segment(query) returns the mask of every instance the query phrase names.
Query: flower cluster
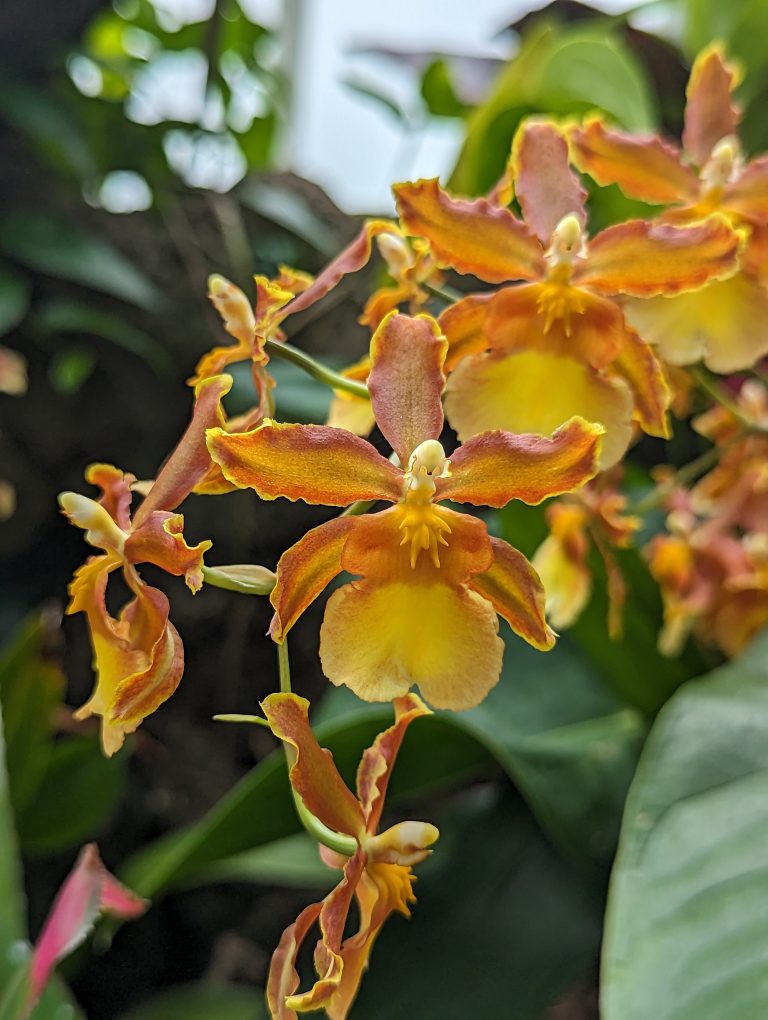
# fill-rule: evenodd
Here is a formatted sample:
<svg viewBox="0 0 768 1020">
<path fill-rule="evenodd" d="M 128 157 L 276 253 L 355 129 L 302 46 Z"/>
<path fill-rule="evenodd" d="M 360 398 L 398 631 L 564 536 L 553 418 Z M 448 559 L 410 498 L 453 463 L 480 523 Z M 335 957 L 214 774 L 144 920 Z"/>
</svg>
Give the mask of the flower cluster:
<svg viewBox="0 0 768 1020">
<path fill-rule="evenodd" d="M 102 490 L 98 499 L 64 492 L 61 509 L 99 551 L 74 575 L 69 612 L 85 612 L 92 640 L 97 688 L 78 716 L 99 715 L 107 755 L 174 691 L 183 672 L 183 649 L 164 593 L 144 582 L 136 567 L 147 562 L 184 579 L 193 594 L 206 582 L 270 597 L 274 613 L 269 631 L 281 662 L 281 691 L 262 702 L 265 722 L 285 745 L 300 817 L 342 879 L 325 899 L 306 908 L 286 930 L 273 959 L 267 990 L 272 1016 L 285 1019 L 322 1007 L 331 1018 L 346 1018 L 375 940 L 390 913 L 409 914 L 414 866 L 427 856 L 438 832 L 426 822 L 404 822 L 378 833 L 387 783 L 409 722 L 434 708 L 461 711 L 481 703 L 500 678 L 503 647 L 498 620 L 542 652 L 578 617 L 591 596 L 594 553 L 603 560 L 608 588 L 610 637 L 619 635 L 627 587 L 613 550 L 629 547 L 643 522 L 621 486 L 623 457 L 640 436 L 671 437 L 671 416 L 708 401 L 692 426 L 713 445 L 701 462 L 657 471 L 659 487 L 644 503 L 666 506 L 668 528 L 646 544 L 648 564 L 664 598 L 663 652 L 676 655 L 691 632 L 733 656 L 768 619 L 768 395 L 756 378 L 721 383 L 711 374 L 753 369 L 768 349 L 768 156 L 746 161 L 737 140 L 736 71 L 716 46 L 697 58 L 689 85 L 682 149 L 656 136 L 632 136 L 593 116 L 567 125 L 535 117 L 519 125 L 504 176 L 487 196 L 469 200 L 451 195 L 432 179 L 394 185 L 398 221 L 372 220 L 316 278 L 283 266 L 274 279 L 255 277 L 255 302 L 222 276 L 210 277 L 210 297 L 233 341 L 202 356 L 190 381 L 196 391 L 190 426 L 155 480 L 147 483 L 106 464 L 91 465 L 85 479 Z M 318 643 L 324 676 L 368 701 L 393 702 L 396 721 L 363 754 L 355 797 L 313 736 L 306 701 L 290 692 L 285 642 L 300 615 L 342 572 L 352 576 L 327 598 Z M 207 569 L 202 562 L 212 543 L 186 544 L 179 506 L 190 494 L 218 495 L 247 487 L 264 500 L 287 499 L 344 510 L 298 537 L 271 571 L 254 565 Z M 378 251 L 390 277 L 362 307 L 359 321 L 372 330 L 369 350 L 344 372 L 334 372 L 291 345 L 284 329 L 292 316 L 323 300 L 345 275 L 360 270 Z M 291 360 L 334 391 L 326 423 L 294 424 L 277 420 L 271 357 Z M 516 499 L 535 506 L 554 496 L 544 512 L 550 532 L 530 563 L 515 547 L 488 532 L 487 515 Z M 578 171 L 663 209 L 659 214 L 588 232 L 587 192 Z M 225 370 L 237 362 L 250 363 L 255 397 L 247 412 L 229 419 L 222 403 L 232 383 Z M 319 924 L 314 986 L 299 994 L 296 956 L 313 925 Z M 115 619 L 105 606 L 107 579 L 120 569 L 132 597 Z M 344 935 L 353 900 L 359 909 L 358 931 Z M 472 279 L 465 291 L 451 290 L 449 272 Z"/>
</svg>

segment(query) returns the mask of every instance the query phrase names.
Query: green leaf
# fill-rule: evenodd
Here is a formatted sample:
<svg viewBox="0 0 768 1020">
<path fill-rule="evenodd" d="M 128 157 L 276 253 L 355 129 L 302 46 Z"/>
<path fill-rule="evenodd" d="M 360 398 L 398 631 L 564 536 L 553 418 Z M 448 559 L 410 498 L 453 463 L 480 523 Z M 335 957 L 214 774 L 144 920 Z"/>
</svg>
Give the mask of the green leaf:
<svg viewBox="0 0 768 1020">
<path fill-rule="evenodd" d="M 423 73 L 420 88 L 421 94 L 429 111 L 433 116 L 448 117 L 461 117 L 466 113 L 468 108 L 456 95 L 448 66 L 444 59 L 435 59 L 425 69 Z"/>
<path fill-rule="evenodd" d="M 34 811 L 36 795 L 50 760 L 54 711 L 62 700 L 65 684 L 64 677 L 55 662 L 46 660 L 43 653 L 45 638 L 51 636 L 45 615 L 37 614 L 24 623 L 0 657 L 0 699 L 5 723 L 4 730 L 11 802 L 18 818 L 28 811 Z"/>
<path fill-rule="evenodd" d="M 97 363 L 97 358 L 93 351 L 80 347 L 73 347 L 55 354 L 49 366 L 48 377 L 52 388 L 61 394 L 70 395 L 78 393 L 84 383 L 91 374 Z"/>
<path fill-rule="evenodd" d="M 199 982 L 176 986 L 159 994 L 148 1002 L 120 1016 L 119 1020 L 214 1020 L 267 1020 L 267 1012 L 262 995 L 248 988 L 217 982 Z"/>
<path fill-rule="evenodd" d="M 8 333 L 18 325 L 27 313 L 29 302 L 29 284 L 27 280 L 5 267 L 0 267 L 0 335 Z"/>
<path fill-rule="evenodd" d="M 586 978 L 599 944 L 601 901 L 585 892 L 574 872 L 555 854 L 519 800 L 497 798 L 492 790 L 479 790 L 435 820 L 442 833 L 433 855 L 417 868 L 416 903 L 409 921 L 396 915 L 389 919 L 375 945 L 371 969 L 363 977 L 360 996 L 350 1016 L 373 1020 L 399 1020 L 404 1017 L 456 1020 L 498 1017 L 507 1020 L 540 1020 L 563 993 Z"/>
<path fill-rule="evenodd" d="M 124 786 L 125 759 L 118 756 L 105 760 L 94 737 L 78 737 L 64 740 L 54 745 L 47 769 L 37 792 L 33 810 L 26 812 L 19 820 L 19 836 L 26 853 L 46 854 L 73 847 L 94 837 L 117 806 Z"/>
<path fill-rule="evenodd" d="M 0 251 L 23 265 L 43 273 L 71 281 L 122 299 L 150 311 L 156 310 L 160 304 L 160 294 L 148 278 L 124 256 L 104 240 L 88 233 L 57 216 L 29 211 L 7 213 L 0 222 Z"/>
<path fill-rule="evenodd" d="M 317 844 L 303 831 L 213 863 L 199 870 L 194 877 L 195 884 L 220 881 L 254 882 L 266 885 L 278 885 L 324 889 L 329 888 L 337 882 L 339 875 L 323 863 L 319 856 Z"/>
<path fill-rule="evenodd" d="M 768 828 L 768 635 L 762 634 L 743 657 L 700 680 L 686 684 L 661 711 L 648 740 L 627 800 L 619 850 L 610 890 L 603 961 L 603 1020 L 751 1020 L 768 1015 L 768 859 L 765 852 Z"/>
<path fill-rule="evenodd" d="M 609 114 L 627 129 L 644 130 L 654 126 L 654 113 L 651 88 L 644 68 L 621 39 L 597 28 L 557 27 L 549 23 L 541 24 L 526 34 L 519 52 L 501 72 L 487 99 L 470 116 L 466 140 L 451 180 L 451 187 L 463 193 L 478 194 L 487 191 L 502 173 L 509 153 L 512 138 L 521 119 L 530 114 L 564 117 L 599 109 Z"/>
<path fill-rule="evenodd" d="M 328 227 L 313 210 L 307 198 L 286 187 L 261 181 L 246 181 L 237 188 L 237 196 L 243 205 L 251 209 L 269 221 L 287 230 L 325 256 L 330 257 L 338 252 L 340 246 L 338 238 L 333 230 Z"/>
<path fill-rule="evenodd" d="M 172 369 L 173 362 L 167 350 L 151 336 L 119 317 L 79 302 L 62 299 L 48 301 L 35 309 L 34 326 L 40 335 L 45 336 L 67 333 L 100 337 L 138 356 L 160 374 L 168 374 Z"/>
</svg>

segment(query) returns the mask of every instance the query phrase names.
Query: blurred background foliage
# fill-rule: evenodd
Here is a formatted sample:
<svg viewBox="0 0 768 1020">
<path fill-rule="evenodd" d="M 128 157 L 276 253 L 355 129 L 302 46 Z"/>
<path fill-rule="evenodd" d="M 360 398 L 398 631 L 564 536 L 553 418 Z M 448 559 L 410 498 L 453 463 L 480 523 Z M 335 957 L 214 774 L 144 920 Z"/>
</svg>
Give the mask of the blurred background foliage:
<svg viewBox="0 0 768 1020">
<path fill-rule="evenodd" d="M 97 837 L 108 865 L 155 904 L 145 918 L 117 933 L 107 926 L 64 970 L 80 1008 L 61 985 L 50 989 L 36 1017 L 140 1020 L 260 1018 L 268 955 L 309 891 L 329 881 L 292 811 L 283 760 L 268 734 L 212 724 L 213 712 L 250 712 L 276 682 L 265 601 L 207 589 L 195 598 L 164 578 L 188 652 L 182 687 L 114 760 L 102 759 L 93 726 L 73 723 L 67 706 L 83 702 L 92 682 L 83 621 L 61 621 L 65 587 L 83 552 L 81 537 L 56 515 L 56 492 L 82 488 L 82 469 L 97 458 L 151 478 L 183 428 L 191 404 L 184 380 L 221 329 L 205 298 L 207 275 L 215 269 L 247 289 L 253 272 L 272 273 L 283 262 L 314 272 L 353 235 L 360 222 L 286 167 L 284 140 L 294 112 L 296 40 L 303 4 L 285 1 L 282 22 L 259 24 L 259 3 L 104 0 L 8 0 L 0 11 L 0 356 L 25 358 L 28 386 L 7 383 L 0 399 L 1 626 L 6 637 L 0 676 L 5 755 L 0 762 L 0 988 L 13 971 L 81 843 Z M 655 648 L 661 604 L 640 555 L 630 549 L 620 555 L 631 593 L 622 641 L 607 639 L 604 587 L 598 580 L 589 610 L 546 658 L 511 638 L 502 681 L 482 706 L 462 715 L 439 714 L 413 728 L 394 776 L 393 804 L 433 819 L 443 832 L 438 852 L 420 871 L 418 908 L 410 922 L 394 919 L 384 932 L 353 1015 L 365 1018 L 507 1016 L 516 1020 L 578 1020 L 597 1016 L 597 978 L 608 878 L 625 819 L 608 912 L 603 974 L 606 1020 L 755 1017 L 764 1013 L 766 942 L 765 864 L 752 858 L 768 832 L 768 802 L 758 780 L 766 768 L 765 648 L 699 682 L 717 663 L 692 644 L 678 660 L 663 659 Z M 628 129 L 679 134 L 687 71 L 698 48 L 718 37 L 746 63 L 744 140 L 752 152 L 766 149 L 768 5 L 752 0 L 668 0 L 609 15 L 574 0 L 559 0 L 510 24 L 511 60 L 363 47 L 411 73 L 408 102 L 386 90 L 386 80 L 348 82 L 413 134 L 435 119 L 454 121 L 463 139 L 449 182 L 459 193 L 481 194 L 500 176 L 519 119 L 536 112 L 568 118 L 599 107 Z M 214 537 L 214 562 L 275 563 L 281 551 L 324 513 L 307 507 L 260 505 L 250 493 L 185 506 L 190 537 Z M 296 626 L 293 654 L 298 689 L 315 700 L 319 734 L 347 777 L 389 711 L 325 689 L 316 655 L 320 603 Z M 363 353 L 368 337 L 356 321 L 376 268 L 351 278 L 292 327 L 292 341 L 338 365 Z M 276 366 L 279 417 L 322 421 L 330 395 L 294 370 Z M 748 943 L 711 930 L 704 945 L 698 901 L 707 879 L 737 895 Z M 670 445 L 644 438 L 632 454 L 629 484 L 638 494 L 648 488 L 647 466 L 665 459 L 684 464 L 704 442 L 680 428 Z M 546 533 L 542 509 L 519 505 L 489 516 L 490 527 L 530 555 Z M 649 211 L 613 189 L 592 189 L 590 208 L 594 228 Z M 234 388 L 232 411 L 248 402 L 245 377 Z M 709 999 L 695 1000 L 696 975 L 707 974 Z"/>
</svg>

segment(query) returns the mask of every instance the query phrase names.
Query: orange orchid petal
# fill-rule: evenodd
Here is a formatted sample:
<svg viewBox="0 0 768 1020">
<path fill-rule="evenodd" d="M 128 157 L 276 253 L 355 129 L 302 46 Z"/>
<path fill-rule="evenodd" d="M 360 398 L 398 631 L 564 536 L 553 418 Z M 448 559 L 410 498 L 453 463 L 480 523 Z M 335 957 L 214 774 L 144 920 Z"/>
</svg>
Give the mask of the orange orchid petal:
<svg viewBox="0 0 768 1020">
<path fill-rule="evenodd" d="M 341 556 L 343 547 L 354 521 L 353 517 L 338 517 L 309 531 L 280 557 L 277 568 L 277 579 L 269 600 L 276 611 L 268 631 L 275 641 L 282 642 L 297 619 L 333 578 L 341 572 Z"/>
<path fill-rule="evenodd" d="M 732 183 L 726 186 L 723 195 L 723 207 L 730 212 L 742 217 L 749 222 L 764 225 L 768 224 L 768 156 L 763 156 L 751 161 L 741 172 Z"/>
<path fill-rule="evenodd" d="M 95 714 L 102 717 L 102 746 L 106 755 L 111 756 L 122 746 L 126 734 L 133 732 L 144 718 L 170 696 L 177 687 L 183 671 L 183 649 L 177 633 L 168 619 L 168 601 L 162 592 L 143 584 L 131 567 L 126 568 L 125 577 L 135 597 L 123 610 L 118 621 L 109 616 L 105 603 L 105 591 L 109 573 L 119 565 L 119 561 L 104 556 L 90 558 L 76 573 L 70 586 L 71 601 L 67 613 L 83 611 L 87 616 L 94 657 L 93 664 L 96 675 L 96 686 L 90 698 L 74 715 L 81 720 Z"/>
<path fill-rule="evenodd" d="M 483 351 L 488 348 L 488 340 L 484 332 L 484 326 L 488 304 L 494 295 L 490 294 L 471 295 L 456 302 L 440 314 L 437 321 L 448 342 L 448 348 L 444 368 L 446 372 L 450 372 L 466 356 Z"/>
<path fill-rule="evenodd" d="M 722 216 L 716 214 L 693 225 L 680 227 L 660 222 L 634 220 L 608 228 L 593 238 L 589 245 L 588 256 L 574 271 L 574 281 L 604 294 L 623 294 L 639 297 L 648 297 L 661 294 L 670 295 L 699 288 L 708 282 L 730 276 L 737 269 L 742 239 Z"/>
<path fill-rule="evenodd" d="M 195 401 L 191 421 L 177 445 L 166 462 L 134 516 L 134 524 L 137 528 L 156 510 L 174 510 L 189 494 L 210 469 L 211 461 L 206 444 L 206 429 L 224 425 L 224 416 L 220 401 L 231 390 L 232 376 L 222 375 L 201 381 L 195 389 Z"/>
<path fill-rule="evenodd" d="M 552 433 L 552 439 L 539 435 L 519 435 L 503 431 L 483 432 L 460 446 L 451 458 L 450 476 L 438 481 L 437 498 L 502 508 L 512 499 L 520 499 L 529 504 L 537 504 L 546 498 L 575 489 L 597 473 L 602 427 L 591 424 L 575 416 Z"/>
<path fill-rule="evenodd" d="M 536 351 L 526 351 L 509 355 L 494 352 L 473 356 L 464 360 L 450 376 L 446 388 L 445 408 L 450 423 L 463 441 L 484 432 L 499 429 L 518 434 L 533 433 L 550 436 L 562 423 L 575 416 L 602 425 L 606 431 L 601 445 L 600 468 L 604 470 L 616 463 L 626 450 L 632 435 L 633 397 L 625 383 L 599 374 L 581 362 Z"/>
<path fill-rule="evenodd" d="M 698 176 L 682 162 L 680 150 L 655 135 L 636 135 L 609 128 L 601 117 L 593 117 L 586 120 L 583 127 L 573 129 L 570 133 L 571 149 L 574 161 L 581 170 L 588 173 L 601 185 L 617 184 L 629 196 L 653 204 L 670 204 L 695 201 L 699 192 Z"/>
<path fill-rule="evenodd" d="M 395 723 L 376 737 L 373 745 L 364 751 L 357 773 L 357 795 L 363 811 L 368 833 L 374 833 L 378 829 L 391 773 L 407 729 L 411 722 L 418 717 L 431 714 L 430 710 L 416 694 L 410 693 L 394 700 Z"/>
<path fill-rule="evenodd" d="M 98 487 L 103 491 L 98 501 L 122 530 L 128 530 L 130 526 L 130 508 L 133 496 L 131 486 L 136 480 L 134 475 L 126 473 L 111 465 L 102 463 L 91 464 L 86 470 L 84 476 L 87 483 Z"/>
<path fill-rule="evenodd" d="M 524 555 L 504 541 L 491 537 L 494 556 L 493 564 L 489 570 L 474 577 L 471 583 L 472 588 L 491 603 L 498 614 L 506 619 L 513 631 L 539 650 L 549 650 L 555 644 L 555 635 L 546 623 L 544 611 L 545 601 L 545 592 L 537 572 Z"/>
<path fill-rule="evenodd" d="M 497 351 L 534 350 L 580 360 L 596 369 L 604 368 L 617 357 L 621 349 L 625 327 L 621 310 L 614 302 L 581 288 L 549 283 L 535 283 L 507 287 L 490 296 L 484 326 L 485 334 L 491 347 Z M 563 311 L 562 315 L 553 317 L 550 310 L 559 304 Z"/>
<path fill-rule="evenodd" d="M 157 510 L 151 513 L 140 526 L 134 528 L 126 540 L 124 548 L 126 562 L 133 563 L 151 562 L 174 576 L 183 576 L 192 593 L 199 591 L 203 583 L 203 555 L 213 545 L 209 540 L 205 540 L 192 547 L 187 544 L 183 536 L 184 515 Z"/>
<path fill-rule="evenodd" d="M 298 988 L 300 980 L 296 965 L 296 958 L 309 932 L 318 919 L 323 903 L 314 903 L 305 908 L 294 922 L 286 928 L 272 956 L 266 988 L 266 997 L 272 1020 L 297 1020 L 297 1012 L 286 1005 L 286 1001 Z"/>
<path fill-rule="evenodd" d="M 311 306 L 336 287 L 345 275 L 359 271 L 371 258 L 374 238 L 379 234 L 386 233 L 401 234 L 398 226 L 390 221 L 382 220 L 371 220 L 366 222 L 354 239 L 333 261 L 320 272 L 313 282 L 284 309 L 284 316 L 293 315 Z"/>
<path fill-rule="evenodd" d="M 359 397 L 342 390 L 334 390 L 326 424 L 335 428 L 342 428 L 359 436 L 368 436 L 376 424 L 370 399 Z M 370 355 L 366 355 L 342 371 L 342 375 L 355 381 L 366 382 L 370 371 Z"/>
<path fill-rule="evenodd" d="M 553 122 L 541 120 L 528 120 L 520 127 L 513 143 L 513 156 L 517 169 L 515 184 L 517 196 L 526 224 L 547 246 L 557 225 L 567 214 L 575 214 L 583 228 L 586 222 L 585 204 L 587 193 L 569 164 L 568 145 L 565 138 Z"/>
<path fill-rule="evenodd" d="M 497 634 L 498 622 L 491 604 L 466 587 L 473 575 L 489 568 L 493 557 L 485 525 L 473 518 L 439 507 L 416 508 L 429 515 L 429 527 L 439 520 L 448 544 L 439 546 L 439 566 L 425 552 L 413 561 L 403 531 L 408 522 L 408 507 L 401 505 L 357 520 L 345 546 L 342 559 L 344 569 L 364 577 L 336 591 L 328 602 L 320 636 L 320 655 L 324 673 L 335 685 L 346 684 L 365 701 L 389 700 L 405 694 L 416 683 L 427 702 L 438 707 L 460 710 L 478 704 L 498 680 L 503 646 Z"/>
<path fill-rule="evenodd" d="M 633 393 L 635 404 L 635 418 L 646 433 L 661 438 L 669 438 L 670 434 L 669 422 L 667 412 L 670 404 L 671 394 L 661 366 L 648 344 L 633 330 L 627 326 L 624 331 L 623 346 L 611 370 L 617 372 L 627 383 Z"/>
<path fill-rule="evenodd" d="M 309 701 L 294 694 L 274 693 L 265 698 L 261 706 L 275 736 L 296 748 L 297 758 L 290 771 L 291 784 L 309 810 L 326 825 L 335 831 L 355 836 L 361 834 L 365 826 L 362 810 L 355 797 L 339 775 L 330 752 L 320 747 L 310 726 L 308 718 Z"/>
<path fill-rule="evenodd" d="M 254 488 L 263 499 L 281 497 L 317 504 L 345 506 L 359 500 L 381 499 L 391 501 L 399 499 L 402 489 L 402 472 L 381 455 L 366 441 L 341 429 L 317 425 L 281 424 L 269 420 L 252 432 L 229 434 L 219 428 L 208 432 L 208 447 L 212 457 L 220 465 L 225 476 L 241 488 Z"/>
<path fill-rule="evenodd" d="M 371 403 L 379 429 L 397 454 L 403 467 L 407 466 L 411 453 L 422 441 L 439 438 L 443 425 L 443 413 L 441 397 L 444 380 L 442 368 L 445 358 L 447 344 L 435 319 L 426 315 L 411 317 L 393 312 L 388 315 L 376 331 L 371 342 L 371 370 L 368 381 Z"/>
<path fill-rule="evenodd" d="M 391 311 L 395 310 L 404 302 L 412 299 L 414 292 L 414 286 L 406 283 L 401 283 L 393 286 L 385 286 L 378 289 L 368 299 L 358 320 L 361 325 L 365 325 L 374 330 L 378 327 L 381 322 Z"/>
<path fill-rule="evenodd" d="M 713 283 L 702 290 L 669 298 L 659 297 L 643 301 L 628 301 L 625 306 L 626 319 L 648 342 L 657 345 L 660 356 L 671 365 L 689 365 L 702 360 L 712 371 L 726 373 L 751 367 L 768 352 L 768 332 L 763 325 L 768 319 L 768 291 L 746 274 L 739 273 L 725 281 Z"/>
<path fill-rule="evenodd" d="M 108 721 L 124 726 L 138 724 L 173 694 L 182 678 L 184 663 L 183 645 L 177 631 L 168 618 L 169 605 L 167 597 L 160 591 L 142 582 L 133 568 L 126 567 L 124 571 L 125 578 L 135 597 L 121 612 L 119 623 L 128 636 L 129 643 L 150 660 L 144 669 L 121 679 L 116 688 Z"/>
<path fill-rule="evenodd" d="M 498 283 L 518 279 L 535 279 L 544 272 L 543 251 L 540 244 L 520 220 L 509 211 L 482 198 L 471 201 L 454 199 L 439 187 L 437 179 L 394 185 L 398 209 L 404 227 L 410 233 L 427 239 L 439 264 L 452 267 L 461 273 L 469 273 L 489 282 Z"/>
<path fill-rule="evenodd" d="M 741 75 L 735 64 L 726 63 L 721 46 L 712 44 L 699 53 L 694 63 L 686 91 L 687 100 L 683 136 L 683 147 L 693 163 L 700 167 L 704 165 L 716 144 L 725 137 L 736 133 L 740 118 L 740 111 L 732 100 L 732 92 L 739 83 Z"/>
</svg>

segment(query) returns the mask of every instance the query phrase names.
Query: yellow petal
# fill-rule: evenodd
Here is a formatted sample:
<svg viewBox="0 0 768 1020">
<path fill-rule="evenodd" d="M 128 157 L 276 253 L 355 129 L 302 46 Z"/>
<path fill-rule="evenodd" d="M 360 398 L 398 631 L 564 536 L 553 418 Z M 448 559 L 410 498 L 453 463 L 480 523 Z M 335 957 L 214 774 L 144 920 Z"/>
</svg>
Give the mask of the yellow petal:
<svg viewBox="0 0 768 1020">
<path fill-rule="evenodd" d="M 580 363 L 568 358 L 529 351 L 510 355 L 481 354 L 465 359 L 449 378 L 446 390 L 445 408 L 449 421 L 462 440 L 488 430 L 501 429 L 516 433 L 535 433 L 548 436 L 571 417 L 578 416 L 605 427 L 600 463 L 602 471 L 616 463 L 627 449 L 632 435 L 633 398 L 628 388 L 622 380 L 607 379 Z"/>
<path fill-rule="evenodd" d="M 550 622 L 556 630 L 568 628 L 576 621 L 587 603 L 591 592 L 591 576 L 585 564 L 568 556 L 565 548 L 559 538 L 551 534 L 539 547 L 533 557 L 532 562 L 542 581 L 546 595 L 547 614 Z"/>
<path fill-rule="evenodd" d="M 768 291 L 746 274 L 740 272 L 731 279 L 711 284 L 702 290 L 669 298 L 665 297 L 627 301 L 625 308 L 625 318 L 647 342 L 658 345 L 658 352 L 664 360 L 674 365 L 688 365 L 703 360 L 712 371 L 726 373 L 748 368 L 768 352 Z"/>
</svg>

